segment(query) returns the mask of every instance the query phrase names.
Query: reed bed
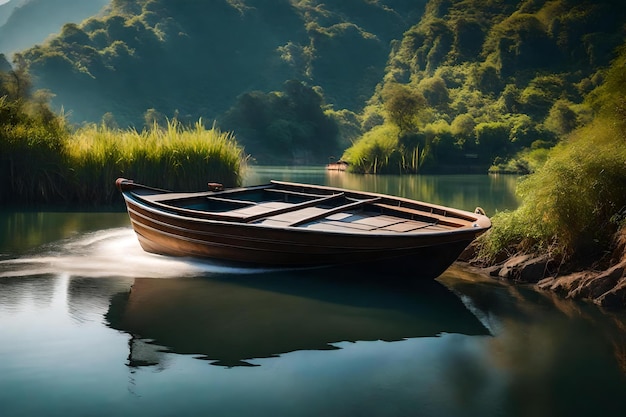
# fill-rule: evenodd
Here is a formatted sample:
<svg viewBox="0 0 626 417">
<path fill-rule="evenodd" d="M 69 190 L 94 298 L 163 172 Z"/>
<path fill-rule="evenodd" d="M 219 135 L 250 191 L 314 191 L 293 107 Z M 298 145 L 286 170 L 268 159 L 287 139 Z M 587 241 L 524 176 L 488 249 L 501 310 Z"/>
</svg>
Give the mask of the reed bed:
<svg viewBox="0 0 626 417">
<path fill-rule="evenodd" d="M 350 171 L 363 174 L 367 173 L 378 174 L 394 173 L 395 174 L 402 172 L 402 168 L 401 164 L 402 158 L 398 141 L 399 132 L 398 128 L 390 124 L 385 124 L 377 127 L 365 134 L 361 140 L 356 142 L 348 149 L 343 154 L 342 159 L 350 162 Z"/>
<path fill-rule="evenodd" d="M 61 139 L 53 146 L 52 139 L 40 141 L 45 145 L 39 148 L 22 139 L 30 135 L 20 135 L 19 146 L 14 146 L 13 141 L 7 141 L 0 137 L 0 151 L 4 152 L 3 145 L 12 145 L 6 152 L 14 170 L 16 162 L 20 163 L 19 169 L 11 174 L 12 182 L 8 191 L 0 192 L 0 199 L 18 202 L 73 203 L 97 205 L 110 204 L 120 198 L 114 184 L 115 179 L 120 176 L 161 188 L 192 191 L 206 189 L 206 182 L 220 182 L 227 186 L 240 185 L 247 158 L 232 134 L 220 131 L 214 126 L 207 130 L 199 120 L 194 126 L 187 127 L 172 119 L 164 128 L 157 125 L 143 131 L 110 129 L 102 125 L 88 125 Z M 28 172 L 38 173 L 29 177 Z"/>
</svg>

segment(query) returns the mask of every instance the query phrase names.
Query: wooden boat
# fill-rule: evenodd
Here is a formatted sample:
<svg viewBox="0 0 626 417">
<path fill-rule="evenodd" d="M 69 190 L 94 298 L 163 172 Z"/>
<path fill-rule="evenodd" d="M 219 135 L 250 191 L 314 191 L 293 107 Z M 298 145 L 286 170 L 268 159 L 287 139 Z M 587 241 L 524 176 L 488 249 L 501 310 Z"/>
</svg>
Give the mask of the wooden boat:
<svg viewBox="0 0 626 417">
<path fill-rule="evenodd" d="M 387 272 L 402 272 L 425 278 L 434 278 L 447 269 L 473 240 L 492 225 L 480 207 L 474 213 L 394 196 L 315 185 L 275 181 L 259 186 L 225 189 L 219 184 L 209 183 L 209 191 L 186 193 L 174 192 L 153 188 L 120 177 L 115 183 L 123 195 L 132 225 L 144 250 L 148 252 L 173 256 L 205 258 L 256 266 L 288 267 L 361 266 Z"/>
</svg>

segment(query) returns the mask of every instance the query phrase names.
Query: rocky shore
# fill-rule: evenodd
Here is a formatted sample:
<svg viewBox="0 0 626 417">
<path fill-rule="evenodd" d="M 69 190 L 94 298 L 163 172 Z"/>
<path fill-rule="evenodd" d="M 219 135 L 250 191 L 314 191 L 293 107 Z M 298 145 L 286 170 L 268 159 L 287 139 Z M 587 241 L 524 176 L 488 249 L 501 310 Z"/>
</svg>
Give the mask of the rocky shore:
<svg viewBox="0 0 626 417">
<path fill-rule="evenodd" d="M 460 256 L 459 261 L 468 264 L 473 269 L 480 273 L 486 274 L 496 279 L 506 280 L 511 282 L 535 285 L 537 289 L 551 291 L 565 298 L 590 301 L 607 310 L 626 310 L 626 232 L 622 232 L 616 240 L 616 247 L 603 268 L 591 266 L 583 269 L 563 264 L 559 261 L 546 255 L 535 256 L 526 254 L 512 256 L 493 265 L 485 266 L 474 261 L 475 249 L 471 246 Z"/>
</svg>

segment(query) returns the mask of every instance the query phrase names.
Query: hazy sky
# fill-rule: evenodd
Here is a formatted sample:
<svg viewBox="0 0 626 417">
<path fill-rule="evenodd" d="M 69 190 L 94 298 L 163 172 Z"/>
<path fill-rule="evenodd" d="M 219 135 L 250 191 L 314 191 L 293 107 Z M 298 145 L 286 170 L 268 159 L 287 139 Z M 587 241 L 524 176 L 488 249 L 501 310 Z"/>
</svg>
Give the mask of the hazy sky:
<svg viewBox="0 0 626 417">
<path fill-rule="evenodd" d="M 1 5 L 8 2 L 10 0 L 0 0 L 0 5 Z"/>
</svg>

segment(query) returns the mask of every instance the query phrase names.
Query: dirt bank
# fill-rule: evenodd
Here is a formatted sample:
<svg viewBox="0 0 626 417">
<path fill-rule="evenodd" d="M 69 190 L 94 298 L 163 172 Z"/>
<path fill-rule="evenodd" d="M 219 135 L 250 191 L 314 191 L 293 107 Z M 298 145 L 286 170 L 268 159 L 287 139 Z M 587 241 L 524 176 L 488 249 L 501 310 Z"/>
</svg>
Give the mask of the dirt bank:
<svg viewBox="0 0 626 417">
<path fill-rule="evenodd" d="M 494 278 L 518 283 L 531 284 L 542 290 L 551 291 L 565 298 L 590 301 L 608 310 L 626 310 L 626 231 L 622 231 L 616 239 L 615 249 L 605 262 L 603 267 L 593 266 L 582 268 L 564 264 L 546 255 L 516 255 L 508 258 L 494 265 L 484 266 L 475 261 L 475 249 L 471 246 L 459 257 L 459 262 L 467 264 L 473 269 L 480 273 L 486 274 Z"/>
</svg>

